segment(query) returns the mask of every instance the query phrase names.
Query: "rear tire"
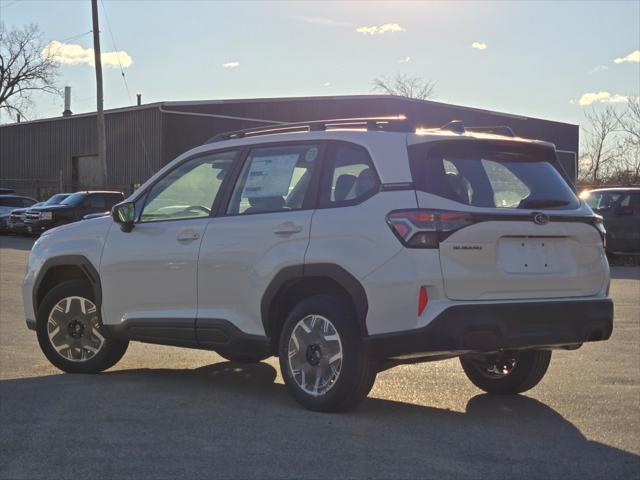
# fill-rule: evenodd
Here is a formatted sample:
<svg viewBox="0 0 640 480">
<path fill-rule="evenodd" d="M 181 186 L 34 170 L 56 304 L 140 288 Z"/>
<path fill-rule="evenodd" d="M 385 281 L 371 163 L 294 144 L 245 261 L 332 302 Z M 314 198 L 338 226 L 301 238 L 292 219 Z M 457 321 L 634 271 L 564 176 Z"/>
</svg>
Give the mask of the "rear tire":
<svg viewBox="0 0 640 480">
<path fill-rule="evenodd" d="M 315 411 L 328 412 L 346 411 L 355 407 L 365 398 L 373 386 L 377 372 L 376 365 L 371 360 L 366 350 L 350 303 L 343 297 L 336 295 L 316 295 L 301 301 L 288 315 L 281 333 L 279 347 L 279 356 L 281 372 L 287 387 L 296 400 L 307 409 Z"/>
<path fill-rule="evenodd" d="M 100 310 L 96 307 L 93 290 L 84 280 L 75 280 L 62 283 L 51 289 L 43 299 L 37 313 L 36 329 L 38 341 L 43 352 L 49 361 L 58 368 L 68 373 L 96 373 L 110 368 L 120 360 L 127 350 L 128 342 L 111 338 L 105 334 L 100 317 Z"/>
<path fill-rule="evenodd" d="M 529 390 L 538 384 L 546 374 L 551 358 L 551 350 L 528 350 L 505 354 L 501 357 L 489 356 L 485 358 L 460 357 L 462 368 L 469 379 L 474 385 L 488 393 L 497 394 L 517 394 Z"/>
</svg>

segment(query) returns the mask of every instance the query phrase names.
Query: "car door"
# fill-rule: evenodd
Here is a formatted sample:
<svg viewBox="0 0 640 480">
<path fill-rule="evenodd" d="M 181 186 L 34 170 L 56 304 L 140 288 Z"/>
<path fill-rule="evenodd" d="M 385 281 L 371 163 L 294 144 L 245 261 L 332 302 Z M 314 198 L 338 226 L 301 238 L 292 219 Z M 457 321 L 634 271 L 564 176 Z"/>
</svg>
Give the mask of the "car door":
<svg viewBox="0 0 640 480">
<path fill-rule="evenodd" d="M 219 216 L 210 220 L 201 245 L 198 273 L 198 338 L 201 344 L 215 343 L 218 324 L 228 322 L 245 333 L 264 336 L 260 310 L 261 300 L 266 288 L 277 273 L 286 267 L 299 266 L 301 271 L 308 242 L 322 147 L 319 143 L 290 143 L 251 147 L 243 156 L 244 160 L 234 185 L 230 188 Z"/>
<path fill-rule="evenodd" d="M 197 308 L 197 261 L 200 244 L 214 204 L 236 157 L 236 150 L 201 155 L 181 163 L 161 178 L 135 201 L 137 219 L 132 230 L 126 233 L 114 223 L 106 239 L 100 267 L 103 297 L 102 306 L 104 324 L 117 325 L 127 321 L 130 336 L 160 343 L 165 339 L 188 344 L 194 340 L 194 324 Z"/>
</svg>

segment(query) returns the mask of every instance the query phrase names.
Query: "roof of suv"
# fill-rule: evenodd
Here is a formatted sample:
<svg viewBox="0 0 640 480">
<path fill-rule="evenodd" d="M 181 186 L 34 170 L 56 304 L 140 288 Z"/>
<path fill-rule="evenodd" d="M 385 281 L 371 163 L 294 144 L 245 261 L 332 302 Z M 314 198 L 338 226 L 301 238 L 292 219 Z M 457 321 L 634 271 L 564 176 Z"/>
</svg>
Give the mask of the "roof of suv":
<svg viewBox="0 0 640 480">
<path fill-rule="evenodd" d="M 406 139 L 407 144 L 421 143 L 432 140 L 450 139 L 454 140 L 459 139 L 504 140 L 544 145 L 555 148 L 553 144 L 543 141 L 516 137 L 509 126 L 501 126 L 465 127 L 461 121 L 454 120 L 439 128 L 425 128 L 419 124 L 410 121 L 403 115 L 388 117 L 373 117 L 342 119 L 316 120 L 307 122 L 287 123 L 229 132 L 219 134 L 209 140 L 207 144 L 236 140 L 246 140 L 232 144 L 240 144 L 255 143 L 254 139 L 258 137 L 264 142 L 287 140 L 295 140 L 346 137 L 356 141 L 377 136 L 381 133 L 399 135 Z"/>
</svg>

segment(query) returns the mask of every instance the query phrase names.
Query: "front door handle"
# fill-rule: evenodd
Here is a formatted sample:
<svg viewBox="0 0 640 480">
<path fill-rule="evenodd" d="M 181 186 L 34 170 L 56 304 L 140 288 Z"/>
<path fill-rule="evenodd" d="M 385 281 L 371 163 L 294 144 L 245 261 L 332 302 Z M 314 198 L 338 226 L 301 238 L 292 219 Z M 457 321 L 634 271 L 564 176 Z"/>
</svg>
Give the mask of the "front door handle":
<svg viewBox="0 0 640 480">
<path fill-rule="evenodd" d="M 189 228 L 182 231 L 181 231 L 177 237 L 178 242 L 188 242 L 196 240 L 200 238 L 200 237 L 199 233 L 194 230 Z"/>
<path fill-rule="evenodd" d="M 300 233 L 303 229 L 303 227 L 294 223 L 295 222 L 287 221 L 276 226 L 273 231 L 275 235 L 291 235 L 296 233 Z"/>
</svg>

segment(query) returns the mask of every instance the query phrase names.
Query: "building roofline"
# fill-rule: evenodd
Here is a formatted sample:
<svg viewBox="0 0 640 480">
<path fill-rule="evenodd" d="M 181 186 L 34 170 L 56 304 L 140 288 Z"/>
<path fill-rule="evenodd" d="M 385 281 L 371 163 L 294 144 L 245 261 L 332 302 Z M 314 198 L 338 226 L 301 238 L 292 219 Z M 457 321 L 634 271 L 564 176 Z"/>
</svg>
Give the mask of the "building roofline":
<svg viewBox="0 0 640 480">
<path fill-rule="evenodd" d="M 373 94 L 369 95 L 345 95 L 323 96 L 277 97 L 264 97 L 248 99 L 195 100 L 191 101 L 164 101 L 145 104 L 114 108 L 105 110 L 105 115 L 130 111 L 160 108 L 184 107 L 204 105 L 225 105 L 247 103 L 277 102 L 291 101 L 336 100 L 383 99 L 392 99 L 409 103 L 416 103 L 483 113 L 497 115 L 522 120 L 533 120 L 578 127 L 578 125 L 570 123 L 502 112 L 485 109 L 428 100 L 413 99 L 394 95 Z M 94 116 L 97 112 L 88 112 L 67 116 L 62 116 L 31 120 L 14 123 L 0 124 L 0 128 L 54 121 L 59 121 Z"/>
</svg>

